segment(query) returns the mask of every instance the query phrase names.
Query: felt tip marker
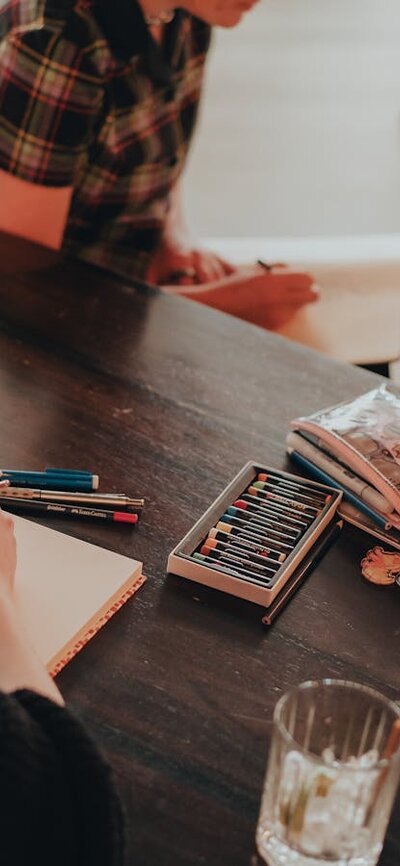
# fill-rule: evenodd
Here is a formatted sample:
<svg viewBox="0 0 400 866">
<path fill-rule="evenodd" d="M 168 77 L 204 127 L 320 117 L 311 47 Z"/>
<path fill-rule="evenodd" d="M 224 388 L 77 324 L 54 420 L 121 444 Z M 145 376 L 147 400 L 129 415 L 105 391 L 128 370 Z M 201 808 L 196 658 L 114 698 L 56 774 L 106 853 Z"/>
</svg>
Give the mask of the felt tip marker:
<svg viewBox="0 0 400 866">
<path fill-rule="evenodd" d="M 9 470 L 0 470 L 0 480 L 9 480 L 11 485 L 21 487 L 19 488 L 35 487 L 52 490 L 92 491 L 98 487 L 98 476 L 85 477 L 56 474 L 54 475 L 47 472 L 28 472 Z"/>
<path fill-rule="evenodd" d="M 48 474 L 60 474 L 66 476 L 71 476 L 93 478 L 98 478 L 98 475 L 94 475 L 94 474 L 87 470 L 81 470 L 64 468 L 46 467 L 44 471 Z"/>
<path fill-rule="evenodd" d="M 1 509 L 17 513 L 23 512 L 32 514 L 32 516 L 41 515 L 51 516 L 55 515 L 65 517 L 80 519 L 90 519 L 99 520 L 105 522 L 115 522 L 133 525 L 137 523 L 139 518 L 135 513 L 96 509 L 51 502 L 41 502 L 29 500 L 19 500 L 12 498 L 1 497 L 0 503 Z"/>
</svg>

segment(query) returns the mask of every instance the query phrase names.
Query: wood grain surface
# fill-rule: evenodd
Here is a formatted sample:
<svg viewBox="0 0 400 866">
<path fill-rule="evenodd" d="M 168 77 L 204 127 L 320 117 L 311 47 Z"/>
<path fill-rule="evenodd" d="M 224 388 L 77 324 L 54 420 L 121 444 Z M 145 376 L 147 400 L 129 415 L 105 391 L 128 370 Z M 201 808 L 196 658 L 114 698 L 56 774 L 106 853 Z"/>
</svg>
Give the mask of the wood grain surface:
<svg viewBox="0 0 400 866">
<path fill-rule="evenodd" d="M 0 237 L 0 461 L 8 467 L 39 469 L 49 466 L 86 468 L 100 474 L 101 490 L 146 497 L 145 514 L 136 530 L 49 518 L 47 524 L 143 561 L 148 582 L 57 678 L 66 699 L 86 723 L 114 767 L 124 801 L 129 832 L 128 866 L 246 866 L 257 863 L 254 838 L 275 702 L 289 686 L 308 679 L 330 676 L 366 683 L 394 699 L 399 699 L 399 595 L 395 590 L 377 590 L 361 581 L 359 562 L 374 540 L 348 526 L 269 631 L 261 626 L 262 609 L 165 573 L 168 553 L 249 458 L 289 470 L 284 440 L 291 417 L 355 396 L 380 381 L 375 375 L 328 359 L 240 321 L 197 304 L 119 282 L 103 273 L 4 235 Z M 400 854 L 399 810 L 396 806 L 380 866 L 398 866 Z"/>
</svg>

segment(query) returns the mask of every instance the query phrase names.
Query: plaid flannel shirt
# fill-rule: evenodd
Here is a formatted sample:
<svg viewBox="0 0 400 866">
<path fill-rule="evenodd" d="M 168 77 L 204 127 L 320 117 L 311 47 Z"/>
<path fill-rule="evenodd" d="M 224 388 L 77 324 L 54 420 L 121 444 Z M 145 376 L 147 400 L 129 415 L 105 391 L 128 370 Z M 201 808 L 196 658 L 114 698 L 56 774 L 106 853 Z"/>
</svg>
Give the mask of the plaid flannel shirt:
<svg viewBox="0 0 400 866">
<path fill-rule="evenodd" d="M 0 168 L 32 183 L 56 187 L 73 187 L 73 196 L 64 238 L 64 248 L 80 257 L 124 275 L 145 277 L 152 251 L 157 247 L 169 207 L 169 195 L 182 171 L 194 127 L 202 82 L 204 62 L 210 39 L 210 27 L 179 9 L 172 23 L 166 27 L 162 46 L 153 40 L 136 0 L 0 0 Z"/>
</svg>

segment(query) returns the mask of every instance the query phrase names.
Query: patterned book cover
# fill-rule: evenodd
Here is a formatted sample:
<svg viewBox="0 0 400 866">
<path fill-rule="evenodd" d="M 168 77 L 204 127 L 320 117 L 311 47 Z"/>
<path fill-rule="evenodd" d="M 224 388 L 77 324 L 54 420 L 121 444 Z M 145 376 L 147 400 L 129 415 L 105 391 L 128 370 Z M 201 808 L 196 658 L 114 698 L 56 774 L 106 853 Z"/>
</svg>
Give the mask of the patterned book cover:
<svg viewBox="0 0 400 866">
<path fill-rule="evenodd" d="M 293 428 L 311 435 L 318 446 L 324 448 L 344 464 L 366 480 L 386 497 L 396 511 L 400 514 L 400 391 L 395 386 L 384 383 L 378 388 L 372 390 L 358 397 L 310 415 L 296 419 L 292 423 Z"/>
</svg>

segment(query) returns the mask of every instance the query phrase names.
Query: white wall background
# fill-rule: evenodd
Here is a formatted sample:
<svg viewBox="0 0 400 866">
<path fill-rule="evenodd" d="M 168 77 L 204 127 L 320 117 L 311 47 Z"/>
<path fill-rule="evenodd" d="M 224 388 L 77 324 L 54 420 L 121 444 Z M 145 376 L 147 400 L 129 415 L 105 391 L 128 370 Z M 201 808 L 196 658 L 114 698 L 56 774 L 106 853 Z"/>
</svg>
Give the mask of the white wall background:
<svg viewBox="0 0 400 866">
<path fill-rule="evenodd" d="M 216 32 L 209 61 L 203 109 L 185 180 L 184 193 L 189 225 L 197 236 L 290 236 L 400 233 L 400 0 L 262 0 L 236 29 Z"/>
</svg>

